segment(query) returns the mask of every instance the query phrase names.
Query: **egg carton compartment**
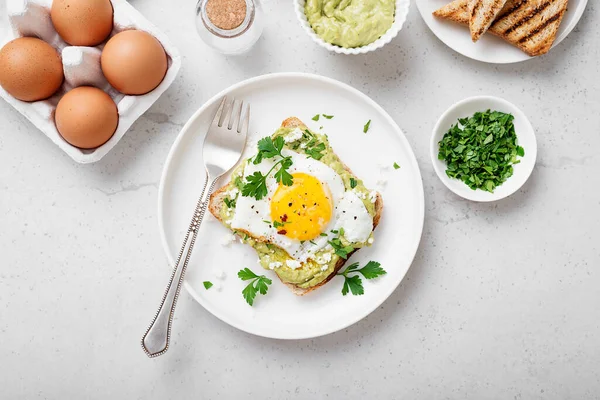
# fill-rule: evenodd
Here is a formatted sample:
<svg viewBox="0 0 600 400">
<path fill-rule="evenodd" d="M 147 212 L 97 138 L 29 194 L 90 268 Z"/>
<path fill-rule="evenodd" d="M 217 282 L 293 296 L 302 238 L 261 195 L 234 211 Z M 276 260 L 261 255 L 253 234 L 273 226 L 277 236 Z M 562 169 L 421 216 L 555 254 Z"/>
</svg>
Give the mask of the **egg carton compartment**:
<svg viewBox="0 0 600 400">
<path fill-rule="evenodd" d="M 8 42 L 16 38 L 26 36 L 37 37 L 45 41 L 58 50 L 62 57 L 65 79 L 60 90 L 48 99 L 34 102 L 23 102 L 13 97 L 0 87 L 0 96 L 20 112 L 75 161 L 79 163 L 92 163 L 100 160 L 114 147 L 132 125 L 167 89 L 174 81 L 181 66 L 181 59 L 179 53 L 166 36 L 128 3 L 124 0 L 111 0 L 113 8 L 113 29 L 109 38 L 122 31 L 133 29 L 145 31 L 154 36 L 162 45 L 167 55 L 168 63 L 166 75 L 158 87 L 146 94 L 137 96 L 124 95 L 110 85 L 101 71 L 100 58 L 105 42 L 95 47 L 71 46 L 64 42 L 55 30 L 50 17 L 52 0 L 8 0 L 6 6 L 8 23 L 11 29 L 0 41 L 0 48 Z M 108 142 L 97 148 L 88 150 L 75 147 L 64 140 L 57 130 L 54 121 L 54 114 L 59 100 L 67 91 L 80 86 L 94 86 L 106 92 L 113 100 L 118 107 L 119 121 L 117 130 Z"/>
</svg>

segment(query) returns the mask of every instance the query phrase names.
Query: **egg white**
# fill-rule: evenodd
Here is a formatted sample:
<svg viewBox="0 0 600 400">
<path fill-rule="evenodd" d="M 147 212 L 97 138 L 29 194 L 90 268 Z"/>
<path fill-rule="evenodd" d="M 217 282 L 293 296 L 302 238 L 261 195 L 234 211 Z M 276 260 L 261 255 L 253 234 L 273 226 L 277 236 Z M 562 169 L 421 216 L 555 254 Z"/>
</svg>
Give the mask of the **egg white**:
<svg viewBox="0 0 600 400">
<path fill-rule="evenodd" d="M 328 246 L 328 240 L 338 235 L 330 231 L 343 228 L 347 239 L 352 242 L 366 242 L 373 228 L 373 221 L 360 198 L 352 191 L 346 191 L 341 177 L 331 168 L 322 162 L 290 150 L 284 149 L 281 154 L 291 157 L 293 163 L 289 170 L 290 174 L 299 173 L 305 173 L 313 176 L 329 189 L 333 203 L 332 217 L 324 231 L 328 236 L 319 236 L 311 241 L 299 241 L 277 233 L 277 229 L 264 221 L 271 221 L 270 200 L 279 185 L 271 173 L 266 180 L 268 195 L 260 200 L 250 197 L 238 196 L 230 223 L 231 228 L 246 231 L 255 237 L 264 237 L 267 241 L 284 249 L 291 257 L 300 262 L 304 262 L 310 258 L 314 259 L 317 252 Z M 257 171 L 266 174 L 277 160 L 265 159 L 256 166 L 250 160 L 244 169 L 243 179 Z"/>
</svg>

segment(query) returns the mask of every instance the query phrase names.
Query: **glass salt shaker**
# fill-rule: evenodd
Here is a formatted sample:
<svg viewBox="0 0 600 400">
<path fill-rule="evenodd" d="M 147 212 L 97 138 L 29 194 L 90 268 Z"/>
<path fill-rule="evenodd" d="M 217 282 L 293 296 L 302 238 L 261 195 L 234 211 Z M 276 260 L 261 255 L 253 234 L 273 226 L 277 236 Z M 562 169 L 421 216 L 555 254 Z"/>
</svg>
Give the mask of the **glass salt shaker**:
<svg viewBox="0 0 600 400">
<path fill-rule="evenodd" d="M 258 0 L 199 0 L 196 7 L 196 28 L 202 40 L 214 49 L 225 54 L 240 54 L 249 50 L 261 36 L 264 22 L 264 15 Z"/>
</svg>

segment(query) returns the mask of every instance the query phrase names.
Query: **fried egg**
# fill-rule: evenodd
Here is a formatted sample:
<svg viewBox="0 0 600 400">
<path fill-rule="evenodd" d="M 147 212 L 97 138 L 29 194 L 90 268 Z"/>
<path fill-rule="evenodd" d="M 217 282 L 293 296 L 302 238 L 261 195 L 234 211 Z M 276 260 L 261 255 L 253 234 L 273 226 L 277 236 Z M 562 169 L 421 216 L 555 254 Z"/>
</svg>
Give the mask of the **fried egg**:
<svg viewBox="0 0 600 400">
<path fill-rule="evenodd" d="M 282 155 L 291 157 L 293 164 L 287 171 L 293 176 L 293 184 L 288 186 L 278 183 L 271 172 L 266 180 L 268 195 L 259 200 L 239 195 L 229 223 L 232 229 L 245 231 L 254 237 L 282 248 L 297 262 L 289 267 L 296 266 L 310 258 L 315 260 L 315 254 L 328 246 L 328 241 L 337 236 L 333 231 L 338 231 L 343 227 L 346 240 L 357 243 L 363 243 L 367 241 L 373 229 L 373 220 L 359 196 L 352 190 L 346 191 L 341 176 L 327 165 L 321 162 L 290 150 L 284 149 Z M 258 171 L 265 175 L 269 172 L 277 160 L 265 159 L 256 166 L 249 160 L 245 166 L 242 179 Z"/>
</svg>

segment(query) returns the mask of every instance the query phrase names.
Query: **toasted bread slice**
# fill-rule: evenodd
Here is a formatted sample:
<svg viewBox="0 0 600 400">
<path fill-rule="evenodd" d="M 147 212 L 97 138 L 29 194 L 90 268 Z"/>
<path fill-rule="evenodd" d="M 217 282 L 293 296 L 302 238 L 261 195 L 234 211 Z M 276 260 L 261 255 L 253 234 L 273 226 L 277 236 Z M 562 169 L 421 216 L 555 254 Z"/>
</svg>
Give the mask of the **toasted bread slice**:
<svg viewBox="0 0 600 400">
<path fill-rule="evenodd" d="M 508 0 L 490 27 L 488 31 L 512 44 L 531 56 L 538 56 L 547 53 L 553 45 L 561 22 L 568 5 L 568 0 Z M 470 20 L 469 9 L 469 0 L 456 0 L 435 11 L 433 15 L 439 18 L 446 19 L 463 24 L 469 24 Z"/>
<path fill-rule="evenodd" d="M 444 6 L 433 12 L 433 15 L 438 18 L 453 21 L 460 24 L 469 24 L 470 17 L 469 16 L 469 8 L 470 0 L 456 0 L 449 3 Z"/>
<path fill-rule="evenodd" d="M 335 265 L 333 272 L 323 281 L 313 287 L 303 288 L 291 283 L 282 282 L 291 289 L 294 294 L 301 296 L 306 294 L 322 286 L 332 279 L 341 269 L 352 254 L 359 249 L 355 249 L 352 253 L 348 254 L 347 259 L 339 258 Z M 214 217 L 223 222 L 220 214 L 224 201 L 227 196 L 227 185 L 212 193 L 209 204 L 209 210 Z M 375 211 L 373 219 L 373 229 L 375 229 L 379 223 L 383 208 L 383 199 L 378 192 L 374 205 Z M 282 122 L 281 127 L 288 128 L 296 128 L 307 129 L 306 125 L 299 119 L 295 117 L 290 117 Z M 246 234 L 251 235 L 251 232 L 238 231 L 237 234 Z M 259 241 L 266 241 L 265 237 L 253 238 Z M 351 173 L 351 170 L 344 164 L 344 169 Z"/>
<path fill-rule="evenodd" d="M 470 15 L 469 26 L 471 35 L 473 42 L 478 41 L 481 36 L 486 32 L 493 22 L 500 11 L 501 11 L 507 0 L 470 0 L 469 9 Z"/>
</svg>

